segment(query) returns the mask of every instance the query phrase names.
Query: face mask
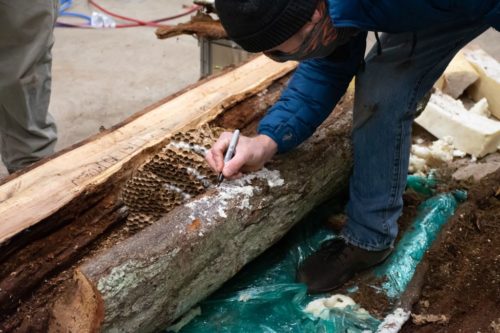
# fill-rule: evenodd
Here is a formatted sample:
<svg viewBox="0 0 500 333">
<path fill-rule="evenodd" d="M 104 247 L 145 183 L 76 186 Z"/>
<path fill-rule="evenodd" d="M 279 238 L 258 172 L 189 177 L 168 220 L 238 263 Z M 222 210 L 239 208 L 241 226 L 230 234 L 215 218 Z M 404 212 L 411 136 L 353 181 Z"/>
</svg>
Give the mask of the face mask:
<svg viewBox="0 0 500 333">
<path fill-rule="evenodd" d="M 351 28 L 345 28 L 335 29 L 330 16 L 327 10 L 326 1 L 321 1 L 318 7 L 321 17 L 320 21 L 318 21 L 308 35 L 305 37 L 298 50 L 297 50 L 292 53 L 288 53 L 277 51 L 264 52 L 264 54 L 273 60 L 279 62 L 285 62 L 291 60 L 300 61 L 313 58 L 323 58 L 329 56 L 337 47 L 346 43 L 352 36 L 358 32 L 357 29 Z"/>
</svg>

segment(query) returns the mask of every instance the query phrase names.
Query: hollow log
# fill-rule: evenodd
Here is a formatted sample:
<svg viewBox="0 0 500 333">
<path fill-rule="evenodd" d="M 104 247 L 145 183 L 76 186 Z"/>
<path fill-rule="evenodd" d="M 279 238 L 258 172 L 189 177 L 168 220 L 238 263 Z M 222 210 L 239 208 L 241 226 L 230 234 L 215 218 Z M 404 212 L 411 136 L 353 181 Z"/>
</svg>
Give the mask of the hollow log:
<svg viewBox="0 0 500 333">
<path fill-rule="evenodd" d="M 204 83 L 129 121 L 87 143 L 70 150 L 25 173 L 20 174 L 0 186 L 0 215 L 2 219 L 0 226 L 0 245 L 21 232 L 55 215 L 65 208 L 70 211 L 82 211 L 77 208 L 88 193 L 95 193 L 97 188 L 111 180 L 114 175 L 125 178 L 153 152 L 163 146 L 170 136 L 178 131 L 195 128 L 213 119 L 223 111 L 257 92 L 261 91 L 275 81 L 295 68 L 295 63 L 279 64 L 261 56 L 223 75 L 208 80 Z"/>
<path fill-rule="evenodd" d="M 157 222 L 98 256 L 78 267 L 73 280 L 63 296 L 56 302 L 50 327 L 53 332 L 62 327 L 67 331 L 76 331 L 98 323 L 99 330 L 106 332 L 151 332 L 163 329 L 234 275 L 245 265 L 277 241 L 297 222 L 317 204 L 345 188 L 352 162 L 350 145 L 351 101 L 347 98 L 309 140 L 294 151 L 277 158 L 264 170 L 247 175 L 243 179 L 225 182 L 218 188 L 212 188 L 201 196 L 169 212 Z M 92 314 L 81 313 L 89 308 L 96 309 Z"/>
<path fill-rule="evenodd" d="M 126 200 L 135 197 L 125 195 L 131 181 L 147 169 L 156 156 L 165 156 L 165 149 L 172 145 L 177 134 L 206 126 L 230 129 L 239 128 L 246 134 L 253 134 L 258 121 L 267 108 L 277 99 L 295 64 L 278 64 L 259 57 L 229 72 L 210 78 L 160 102 L 120 124 L 43 162 L 24 172 L 10 177 L 0 187 L 0 285 L 0 331 L 70 331 L 77 332 L 110 331 L 154 331 L 163 328 L 237 272 L 242 266 L 270 246 L 315 205 L 345 186 L 351 163 L 349 139 L 351 99 L 347 98 L 313 137 L 296 151 L 274 160 L 268 167 L 270 171 L 249 175 L 244 183 L 228 182 L 218 189 L 209 184 L 207 192 L 166 213 L 160 212 L 162 217 L 151 225 L 146 223 L 137 230 L 128 230 L 135 207 Z M 176 148 L 184 162 L 190 163 L 194 160 Z"/>
<path fill-rule="evenodd" d="M 252 109 L 261 114 L 278 96 L 295 64 L 280 65 L 261 56 L 237 68 L 203 80 L 161 101 L 108 130 L 71 147 L 21 172 L 8 177 L 0 183 L 0 331 L 9 332 L 19 325 L 19 320 L 33 318 L 30 308 L 43 308 L 58 289 L 59 284 L 78 261 L 112 245 L 134 233 L 124 230 L 124 222 L 129 214 L 129 208 L 123 204 L 120 194 L 124 185 L 139 166 L 164 147 L 174 133 L 195 128 L 233 110 L 244 109 L 249 113 Z M 268 88 L 274 93 L 268 94 L 262 92 Z M 29 317 L 23 318 L 22 313 L 28 313 Z"/>
</svg>

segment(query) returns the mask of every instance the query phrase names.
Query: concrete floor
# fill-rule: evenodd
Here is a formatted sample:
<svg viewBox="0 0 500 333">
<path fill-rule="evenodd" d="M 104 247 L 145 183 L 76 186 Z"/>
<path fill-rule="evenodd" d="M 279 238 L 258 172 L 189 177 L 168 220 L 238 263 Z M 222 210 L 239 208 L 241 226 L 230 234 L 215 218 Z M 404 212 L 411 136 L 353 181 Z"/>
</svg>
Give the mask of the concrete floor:
<svg viewBox="0 0 500 333">
<path fill-rule="evenodd" d="M 98 132 L 101 127 L 109 127 L 124 119 L 130 115 L 196 81 L 200 74 L 198 42 L 195 38 L 188 36 L 167 40 L 158 40 L 154 34 L 154 28 L 145 28 L 88 30 L 84 29 L 56 28 L 55 33 L 56 42 L 53 50 L 53 89 L 49 111 L 56 119 L 59 130 L 59 137 L 57 151 Z M 146 20 L 172 15 L 183 10 L 181 5 L 189 5 L 191 0 L 109 0 L 104 3 L 107 9 L 126 15 Z M 479 45 L 500 60 L 500 33 L 489 30 L 474 42 Z M 91 13 L 92 9 L 88 7 L 85 0 L 75 0 L 74 12 Z M 6 175 L 6 170 L 0 165 L 0 178 Z M 182 18 L 171 23 L 187 20 Z"/>
<path fill-rule="evenodd" d="M 53 52 L 53 76 L 51 101 L 49 110 L 58 124 L 59 137 L 56 149 L 59 150 L 97 133 L 101 127 L 110 127 L 134 113 L 198 80 L 200 71 L 198 41 L 193 37 L 187 36 L 166 40 L 158 40 L 154 34 L 155 28 L 143 27 L 122 29 L 86 29 L 56 28 Z M 183 11 L 182 6 L 191 4 L 190 0 L 107 0 L 103 5 L 108 9 L 124 15 L 146 20 L 169 16 Z M 75 0 L 75 6 L 72 11 L 90 14 L 92 10 L 87 5 L 85 0 Z M 6 170 L 0 162 L 0 178 L 6 175 Z M 185 17 L 172 22 L 180 22 L 189 19 Z"/>
<path fill-rule="evenodd" d="M 124 29 L 107 29 L 93 30 L 56 28 L 55 37 L 53 72 L 53 92 L 50 111 L 56 119 L 60 130 L 58 149 L 62 148 L 81 140 L 98 131 L 101 126 L 110 127 L 130 115 L 197 80 L 199 76 L 199 51 L 196 38 L 188 36 L 167 40 L 158 40 L 154 34 L 155 28 L 136 27 Z M 152 19 L 168 16 L 183 11 L 182 4 L 189 4 L 189 0 L 155 0 L 133 0 L 117 1 L 105 1 L 106 8 L 125 15 L 145 19 Z M 74 9 L 83 12 L 90 12 L 86 5 L 82 4 Z"/>
</svg>

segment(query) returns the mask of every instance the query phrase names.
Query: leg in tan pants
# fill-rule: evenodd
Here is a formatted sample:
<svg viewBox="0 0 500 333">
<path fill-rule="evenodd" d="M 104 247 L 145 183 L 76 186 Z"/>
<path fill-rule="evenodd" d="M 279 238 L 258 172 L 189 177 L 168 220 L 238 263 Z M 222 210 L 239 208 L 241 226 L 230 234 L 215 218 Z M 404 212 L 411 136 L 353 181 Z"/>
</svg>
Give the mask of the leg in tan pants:
<svg viewBox="0 0 500 333">
<path fill-rule="evenodd" d="M 56 125 L 48 110 L 51 88 L 51 65 L 52 61 L 51 50 L 54 41 L 53 33 L 58 7 L 58 0 L 0 0 L 0 142 L 2 159 L 10 173 L 21 169 L 52 153 L 57 139 Z"/>
</svg>

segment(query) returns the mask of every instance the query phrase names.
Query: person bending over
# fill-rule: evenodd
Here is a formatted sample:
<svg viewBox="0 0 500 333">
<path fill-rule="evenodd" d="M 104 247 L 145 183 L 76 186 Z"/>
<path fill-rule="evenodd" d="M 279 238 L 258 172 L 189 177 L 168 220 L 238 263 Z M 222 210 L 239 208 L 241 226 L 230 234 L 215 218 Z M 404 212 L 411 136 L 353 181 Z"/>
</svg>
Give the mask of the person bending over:
<svg viewBox="0 0 500 333">
<path fill-rule="evenodd" d="M 500 0 L 469 0 L 459 1 L 437 0 L 406 1 L 388 0 L 215 0 L 216 10 L 229 37 L 249 52 L 262 52 L 275 61 L 299 60 L 300 64 L 280 98 L 260 122 L 257 137 L 240 137 L 234 158 L 224 165 L 223 156 L 231 137 L 230 133 L 224 133 L 207 153 L 206 161 L 217 172 L 222 171 L 225 177 L 238 177 L 242 172 L 258 170 L 277 153 L 283 153 L 292 149 L 308 138 L 330 113 L 346 90 L 352 78 L 356 76 L 352 139 L 354 151 L 354 165 L 349 187 L 350 195 L 346 210 L 348 221 L 341 233 L 342 237 L 326 244 L 302 263 L 297 272 L 298 280 L 306 284 L 310 293 L 328 292 L 340 286 L 358 272 L 381 262 L 390 254 L 398 231 L 397 221 L 401 214 L 409 160 L 412 123 L 415 117 L 416 105 L 431 88 L 457 52 L 470 41 L 492 26 L 498 30 L 500 26 Z M 364 57 L 368 31 L 383 32 L 370 52 Z"/>
</svg>

